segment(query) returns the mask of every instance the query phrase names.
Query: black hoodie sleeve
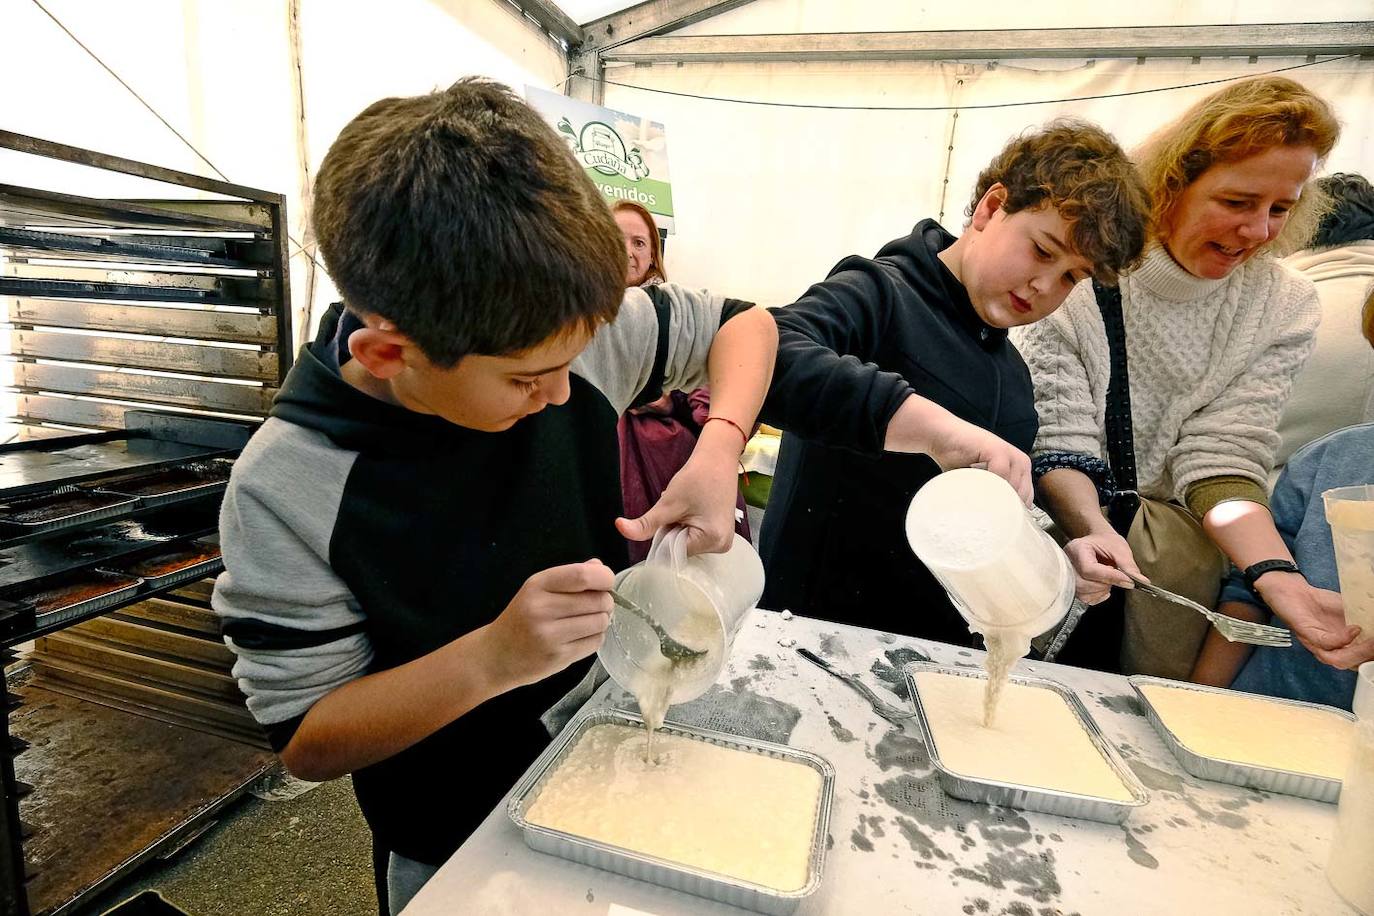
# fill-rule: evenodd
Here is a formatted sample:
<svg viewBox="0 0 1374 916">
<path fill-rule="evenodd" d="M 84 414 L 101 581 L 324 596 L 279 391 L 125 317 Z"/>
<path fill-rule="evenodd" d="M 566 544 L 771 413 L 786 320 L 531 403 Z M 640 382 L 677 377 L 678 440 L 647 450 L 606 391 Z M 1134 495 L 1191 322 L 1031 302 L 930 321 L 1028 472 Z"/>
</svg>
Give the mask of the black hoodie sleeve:
<svg viewBox="0 0 1374 916">
<path fill-rule="evenodd" d="M 875 364 L 895 303 L 891 286 L 880 265 L 866 258 L 853 257 L 841 262 L 826 280 L 811 287 L 800 300 L 789 306 L 772 310 L 779 331 L 779 345 L 772 383 L 761 416 L 762 421 L 812 441 L 871 454 L 882 451 L 889 420 L 913 389 L 899 373 L 883 371 Z"/>
</svg>

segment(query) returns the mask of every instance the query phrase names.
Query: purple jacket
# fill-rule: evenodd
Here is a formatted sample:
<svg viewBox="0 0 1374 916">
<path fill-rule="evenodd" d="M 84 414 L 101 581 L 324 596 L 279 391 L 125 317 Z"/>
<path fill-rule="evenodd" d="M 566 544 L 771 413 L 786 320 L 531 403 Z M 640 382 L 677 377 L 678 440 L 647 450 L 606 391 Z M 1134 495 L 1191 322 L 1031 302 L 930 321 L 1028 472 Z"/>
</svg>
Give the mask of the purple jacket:
<svg viewBox="0 0 1374 916">
<path fill-rule="evenodd" d="M 622 414 L 618 424 L 621 452 L 621 478 L 625 517 L 633 519 L 643 515 L 658 499 L 672 478 L 686 463 L 694 448 L 701 429 L 709 413 L 709 389 L 702 388 L 689 393 L 673 391 L 657 402 Z M 628 542 L 631 563 L 637 563 L 645 559 L 651 542 Z M 748 541 L 750 534 L 746 515 L 736 526 L 736 531 Z M 737 507 L 743 512 L 745 504 L 742 493 L 737 498 Z"/>
</svg>

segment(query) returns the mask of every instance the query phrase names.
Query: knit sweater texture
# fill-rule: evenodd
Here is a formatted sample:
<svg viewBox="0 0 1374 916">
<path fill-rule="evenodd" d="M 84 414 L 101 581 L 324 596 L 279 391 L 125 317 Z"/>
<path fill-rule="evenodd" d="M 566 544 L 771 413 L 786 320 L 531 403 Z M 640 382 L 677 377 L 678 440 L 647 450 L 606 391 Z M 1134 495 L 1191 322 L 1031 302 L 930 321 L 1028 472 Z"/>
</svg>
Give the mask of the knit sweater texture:
<svg viewBox="0 0 1374 916">
<path fill-rule="evenodd" d="M 1219 476 L 1243 477 L 1264 488 L 1279 441 L 1276 425 L 1295 378 L 1310 351 L 1321 313 L 1313 285 L 1267 255 L 1257 255 L 1220 280 L 1197 278 L 1180 267 L 1162 246 L 1155 246 L 1138 268 L 1121 279 L 1139 493 L 1147 497 L 1184 503 L 1190 485 Z M 1106 332 L 1089 282 L 1077 285 L 1057 313 L 1012 335 L 1031 372 L 1040 424 L 1034 452 L 1081 452 L 1105 459 L 1105 408 L 1110 369 Z"/>
</svg>

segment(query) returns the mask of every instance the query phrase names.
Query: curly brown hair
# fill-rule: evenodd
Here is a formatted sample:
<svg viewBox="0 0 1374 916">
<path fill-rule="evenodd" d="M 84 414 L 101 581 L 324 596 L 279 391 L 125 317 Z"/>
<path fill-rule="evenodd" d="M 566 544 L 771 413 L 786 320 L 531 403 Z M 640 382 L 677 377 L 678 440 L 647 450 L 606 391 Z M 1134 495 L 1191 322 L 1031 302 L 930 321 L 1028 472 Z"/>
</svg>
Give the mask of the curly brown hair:
<svg viewBox="0 0 1374 916">
<path fill-rule="evenodd" d="M 1238 81 L 1204 98 L 1175 121 L 1151 135 L 1137 152 L 1136 159 L 1152 199 L 1154 227 L 1161 240 L 1186 189 L 1212 165 L 1238 161 L 1277 146 L 1308 147 L 1315 151 L 1319 163 L 1327 157 L 1339 138 L 1340 126 L 1329 104 L 1299 83 L 1285 77 L 1270 75 Z M 1301 248 L 1311 238 L 1326 208 L 1327 199 L 1315 183 L 1308 183 L 1272 245 L 1281 252 Z"/>
<path fill-rule="evenodd" d="M 349 308 L 389 319 L 437 365 L 450 368 L 467 354 L 504 355 L 521 352 L 573 327 L 592 329 L 615 318 L 623 296 L 627 262 L 623 237 L 605 202 L 565 144 L 535 111 L 502 84 L 469 77 L 444 90 L 416 97 L 383 99 L 371 105 L 346 125 L 329 150 L 317 175 L 314 199 L 315 228 L 328 270 Z"/>
<path fill-rule="evenodd" d="M 1062 119 L 1012 139 L 980 174 L 967 214 L 971 214 L 993 184 L 1000 184 L 1007 190 L 1001 209 L 1008 214 L 1052 206 L 1068 224 L 1069 246 L 1091 263 L 1093 276 L 1107 285 L 1115 285 L 1119 274 L 1138 262 L 1148 237 L 1149 198 L 1137 170 L 1112 136 L 1096 125 L 1072 119 Z"/>
</svg>

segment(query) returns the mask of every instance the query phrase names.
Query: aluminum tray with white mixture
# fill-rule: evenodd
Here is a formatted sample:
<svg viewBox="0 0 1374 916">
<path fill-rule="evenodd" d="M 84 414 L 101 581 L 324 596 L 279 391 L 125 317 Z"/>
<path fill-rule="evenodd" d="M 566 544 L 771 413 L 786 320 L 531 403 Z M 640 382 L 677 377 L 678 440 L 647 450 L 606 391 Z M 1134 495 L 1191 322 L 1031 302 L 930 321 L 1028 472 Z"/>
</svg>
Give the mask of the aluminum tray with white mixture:
<svg viewBox="0 0 1374 916">
<path fill-rule="evenodd" d="M 1123 823 L 1133 811 L 1148 802 L 1148 792 L 1107 740 L 1075 693 L 1054 681 L 1038 677 L 1013 675 L 1008 683 L 1050 690 L 1063 700 L 1091 743 L 1131 796 L 1129 801 L 983 778 L 956 772 L 942 761 L 928 714 L 914 675 L 924 672 L 987 681 L 984 671 L 924 662 L 911 662 L 905 669 L 906 681 L 932 764 L 938 773 L 941 788 L 951 796 L 970 801 L 1110 823 Z"/>
<path fill-rule="evenodd" d="M 658 734 L 681 737 L 800 764 L 816 771 L 821 777 L 819 801 L 809 845 L 806 885 L 789 893 L 593 839 L 534 824 L 526 814 L 562 761 L 573 751 L 582 735 L 594 727 L 607 724 L 644 728 L 641 716 L 606 708 L 581 711 L 563 730 L 517 784 L 508 803 L 508 815 L 522 831 L 528 845 L 535 850 L 727 904 L 772 914 L 791 914 L 804 898 L 815 892 L 821 880 L 835 777 L 834 767 L 818 755 L 770 742 L 757 741 L 720 732 L 665 723 Z"/>
<path fill-rule="evenodd" d="M 1186 772 L 1202 779 L 1244 787 L 1248 787 L 1330 803 L 1338 802 L 1342 780 L 1265 766 L 1228 760 L 1202 754 L 1189 747 L 1168 727 L 1142 687 L 1155 686 L 1172 689 L 1188 690 L 1206 694 L 1235 695 L 1235 691 L 1155 677 L 1138 675 L 1127 678 L 1140 699 L 1151 724 Z M 1286 706 L 1312 709 L 1354 722 L 1355 718 L 1350 712 L 1316 704 L 1267 696 L 1247 695 L 1249 699 Z"/>
</svg>

